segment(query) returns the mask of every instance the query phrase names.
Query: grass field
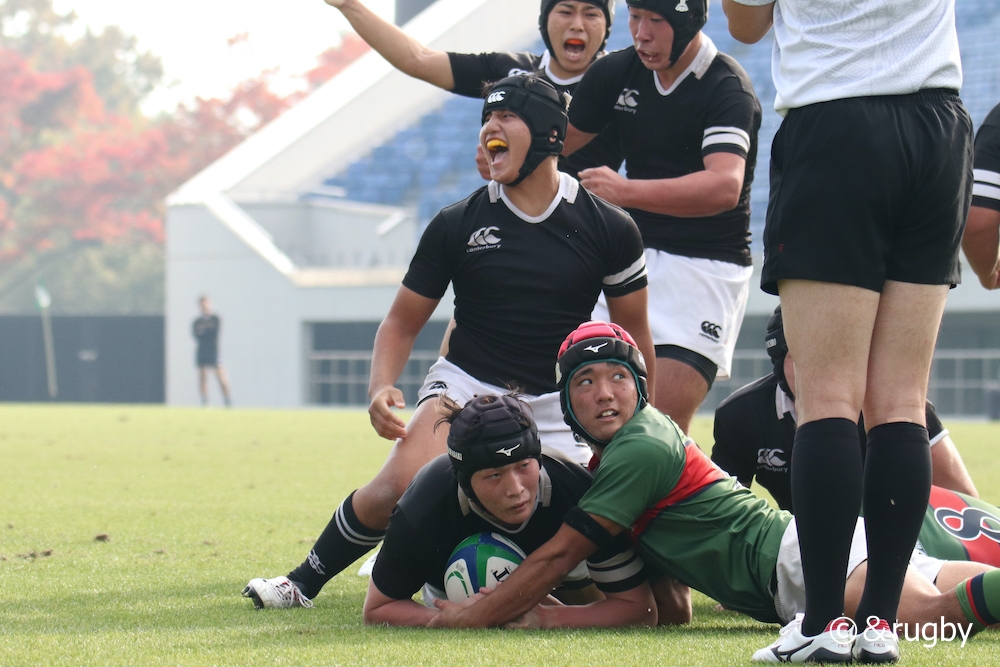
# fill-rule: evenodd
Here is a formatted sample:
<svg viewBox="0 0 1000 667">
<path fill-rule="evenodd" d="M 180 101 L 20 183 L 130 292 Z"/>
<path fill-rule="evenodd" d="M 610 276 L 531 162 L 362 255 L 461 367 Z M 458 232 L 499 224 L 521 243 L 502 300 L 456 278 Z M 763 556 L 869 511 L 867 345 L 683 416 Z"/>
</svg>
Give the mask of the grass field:
<svg viewBox="0 0 1000 667">
<path fill-rule="evenodd" d="M 75 664 L 275 665 L 534 664 L 557 665 L 748 665 L 751 652 L 774 639 L 777 629 L 728 612 L 715 612 L 709 599 L 695 596 L 695 622 L 683 628 L 612 631 L 441 631 L 363 627 L 360 610 L 367 581 L 355 575 L 356 566 L 329 584 L 311 609 L 257 612 L 239 594 L 249 577 L 282 575 L 299 563 L 343 496 L 375 474 L 390 445 L 374 436 L 362 411 L 208 411 L 155 407 L 2 405 L 0 415 L 0 665 Z M 947 422 L 984 499 L 1000 503 L 999 423 Z M 966 647 L 940 644 L 931 651 L 911 642 L 903 647 L 905 665 L 996 665 L 1000 651 L 1000 631 L 975 637 Z M 711 422 L 702 418 L 693 433 L 706 449 L 711 449 Z"/>
</svg>

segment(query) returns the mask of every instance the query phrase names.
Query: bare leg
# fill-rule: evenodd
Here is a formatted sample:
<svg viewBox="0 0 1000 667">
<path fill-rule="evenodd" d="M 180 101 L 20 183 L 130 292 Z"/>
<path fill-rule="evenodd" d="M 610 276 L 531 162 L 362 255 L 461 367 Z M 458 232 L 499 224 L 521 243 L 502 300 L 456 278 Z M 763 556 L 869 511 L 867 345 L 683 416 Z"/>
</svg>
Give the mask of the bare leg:
<svg viewBox="0 0 1000 667">
<path fill-rule="evenodd" d="M 227 407 L 231 405 L 229 383 L 226 371 L 221 365 L 216 367 L 216 373 L 225 404 Z"/>
<path fill-rule="evenodd" d="M 429 399 L 418 406 L 407 425 L 407 437 L 396 441 L 382 468 L 372 481 L 354 492 L 353 506 L 359 520 L 371 529 L 384 530 L 393 508 L 418 470 L 430 460 L 446 451 L 446 441 L 449 430 L 448 424 L 436 425 L 441 416 L 437 409 L 437 399 Z"/>
<path fill-rule="evenodd" d="M 867 586 L 859 607 L 859 614 L 878 616 L 892 623 L 904 583 L 908 559 L 923 522 L 931 485 L 931 459 L 925 422 L 925 401 L 932 355 L 948 288 L 942 285 L 932 286 L 887 281 L 884 287 L 872 336 L 864 409 L 866 425 L 869 432 L 864 478 L 864 509 L 869 554 Z"/>
<path fill-rule="evenodd" d="M 870 339 L 879 300 L 879 293 L 845 285 L 790 279 L 779 284 L 786 339 L 794 361 L 796 406 L 799 418 L 792 455 L 792 495 L 796 513 L 796 526 L 800 543 L 807 605 L 801 631 L 805 637 L 821 633 L 828 623 L 844 613 L 844 589 L 850 545 L 861 506 L 862 468 L 860 444 L 856 425 L 864 397 Z"/>
<path fill-rule="evenodd" d="M 691 421 L 709 391 L 708 384 L 700 373 L 689 365 L 674 359 L 659 357 L 656 361 L 656 384 L 654 396 L 654 406 L 675 421 L 685 433 L 689 432 Z"/>
<path fill-rule="evenodd" d="M 198 366 L 198 372 L 199 392 L 200 394 L 202 405 L 207 407 L 208 403 L 207 372 L 207 368 L 203 366 Z"/>
</svg>

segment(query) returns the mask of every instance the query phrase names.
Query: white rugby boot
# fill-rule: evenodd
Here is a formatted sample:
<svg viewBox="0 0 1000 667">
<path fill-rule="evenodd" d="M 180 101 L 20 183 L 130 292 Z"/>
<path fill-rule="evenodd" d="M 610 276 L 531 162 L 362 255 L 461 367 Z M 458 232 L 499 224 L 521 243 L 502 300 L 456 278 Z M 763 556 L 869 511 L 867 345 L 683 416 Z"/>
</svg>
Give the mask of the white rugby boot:
<svg viewBox="0 0 1000 667">
<path fill-rule="evenodd" d="M 755 652 L 751 659 L 756 662 L 780 662 L 803 663 L 807 662 L 830 663 L 849 663 L 852 659 L 852 649 L 854 644 L 856 629 L 854 622 L 850 618 L 840 617 L 830 622 L 822 633 L 813 637 L 804 637 L 801 632 L 801 626 L 804 615 L 800 613 L 780 631 L 780 636 L 774 643 Z"/>
<path fill-rule="evenodd" d="M 242 593 L 244 597 L 251 598 L 256 609 L 284 609 L 299 606 L 311 609 L 315 604 L 308 598 L 285 576 L 280 576 L 271 579 L 255 578 L 249 581 Z"/>
</svg>

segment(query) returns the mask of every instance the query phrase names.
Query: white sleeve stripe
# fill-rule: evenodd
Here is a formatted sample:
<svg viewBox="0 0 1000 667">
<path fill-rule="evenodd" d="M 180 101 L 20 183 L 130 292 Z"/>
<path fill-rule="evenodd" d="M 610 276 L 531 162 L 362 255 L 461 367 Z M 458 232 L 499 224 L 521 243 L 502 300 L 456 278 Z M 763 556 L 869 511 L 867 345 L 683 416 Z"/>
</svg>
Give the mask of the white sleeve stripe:
<svg viewBox="0 0 1000 667">
<path fill-rule="evenodd" d="M 974 169 L 974 181 L 982 183 L 1000 186 L 1000 173 L 984 169 Z"/>
<path fill-rule="evenodd" d="M 620 286 L 628 284 L 646 275 L 645 256 L 644 253 L 631 265 L 623 271 L 613 275 L 605 276 L 602 282 L 606 286 Z"/>
<path fill-rule="evenodd" d="M 972 192 L 973 196 L 978 196 L 996 200 L 1000 200 L 1000 187 L 996 187 L 978 182 L 974 184 Z"/>
<path fill-rule="evenodd" d="M 744 151 L 749 152 L 750 145 L 748 140 L 739 135 L 733 134 L 717 134 L 710 136 L 706 136 L 702 144 L 702 149 L 715 144 L 730 144 L 735 145 L 743 149 Z"/>
<path fill-rule="evenodd" d="M 943 429 L 943 430 L 930 440 L 930 446 L 932 447 L 942 440 L 950 433 L 947 429 Z"/>
<path fill-rule="evenodd" d="M 729 134 L 737 134 L 744 138 L 748 144 L 750 141 L 750 135 L 745 131 L 737 127 L 727 127 L 717 126 L 708 128 L 704 132 L 704 136 L 708 137 L 709 135 L 722 133 Z"/>
<path fill-rule="evenodd" d="M 593 568 L 590 569 L 591 579 L 597 583 L 610 583 L 619 581 L 623 581 L 638 574 L 642 571 L 644 564 L 641 559 L 635 558 L 630 562 L 622 566 L 609 570 L 597 570 Z"/>
</svg>

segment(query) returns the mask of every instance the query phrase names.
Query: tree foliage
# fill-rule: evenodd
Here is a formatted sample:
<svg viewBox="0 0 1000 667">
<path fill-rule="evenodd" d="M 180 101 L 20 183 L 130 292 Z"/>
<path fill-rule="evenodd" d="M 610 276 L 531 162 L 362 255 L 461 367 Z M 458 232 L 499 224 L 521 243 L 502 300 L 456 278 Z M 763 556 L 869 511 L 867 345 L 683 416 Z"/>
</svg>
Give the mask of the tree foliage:
<svg viewBox="0 0 1000 667">
<path fill-rule="evenodd" d="M 96 294 L 107 294 L 108 276 L 96 270 L 88 278 L 87 269 L 105 257 L 107 271 L 137 271 L 148 291 L 150 272 L 121 259 L 127 247 L 158 264 L 162 276 L 162 251 L 152 250 L 162 245 L 166 195 L 300 99 L 305 94 L 278 95 L 271 87 L 274 71 L 265 72 L 234 87 L 227 98 L 196 99 L 154 119 L 143 117 L 139 105 L 161 80 L 163 73 L 159 58 L 138 50 L 136 40 L 115 27 L 69 39 L 76 16 L 55 12 L 51 0 L 0 0 L 0 159 L 0 308 L 9 309 L 12 292 L 22 293 L 14 302 L 25 302 L 35 279 L 44 275 L 51 284 L 75 285 L 74 303 L 80 308 L 80 283 L 93 282 Z M 314 88 L 347 65 L 367 48 L 357 37 L 347 37 L 339 48 L 322 53 L 316 68 L 305 75 L 307 84 Z M 162 308 L 162 285 L 157 294 L 149 294 L 150 311 Z M 84 275 L 69 280 L 50 275 L 59 271 L 84 271 Z M 114 289 L 109 292 L 116 305 L 124 301 Z M 109 309 L 107 297 L 97 310 Z M 118 287 L 127 290 L 127 275 Z"/>
</svg>

